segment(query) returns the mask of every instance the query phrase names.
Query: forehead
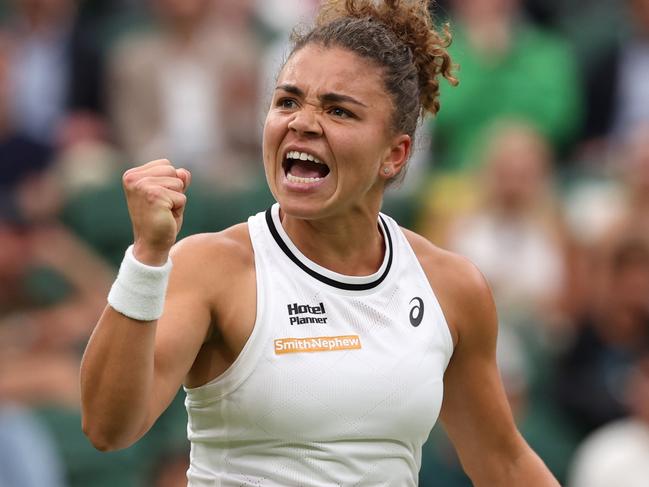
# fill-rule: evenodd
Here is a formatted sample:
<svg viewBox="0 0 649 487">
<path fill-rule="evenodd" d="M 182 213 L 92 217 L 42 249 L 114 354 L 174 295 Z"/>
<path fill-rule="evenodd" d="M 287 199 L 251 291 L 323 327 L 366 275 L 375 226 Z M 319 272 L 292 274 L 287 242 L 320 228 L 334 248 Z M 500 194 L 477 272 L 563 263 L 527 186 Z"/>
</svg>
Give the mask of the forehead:
<svg viewBox="0 0 649 487">
<path fill-rule="evenodd" d="M 285 64 L 278 78 L 278 84 L 287 84 L 296 86 L 307 94 L 316 96 L 323 93 L 337 93 L 352 96 L 370 107 L 390 102 L 384 87 L 381 69 L 370 61 L 346 49 L 335 47 L 325 47 L 314 44 L 309 44 L 294 53 Z"/>
</svg>

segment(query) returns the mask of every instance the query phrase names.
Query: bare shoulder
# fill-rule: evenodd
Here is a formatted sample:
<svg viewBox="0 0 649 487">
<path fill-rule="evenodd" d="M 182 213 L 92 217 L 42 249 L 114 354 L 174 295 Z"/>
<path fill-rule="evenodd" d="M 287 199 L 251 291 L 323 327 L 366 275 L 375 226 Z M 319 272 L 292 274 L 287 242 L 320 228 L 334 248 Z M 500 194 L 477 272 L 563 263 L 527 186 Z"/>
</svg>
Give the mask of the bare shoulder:
<svg viewBox="0 0 649 487">
<path fill-rule="evenodd" d="M 472 295 L 486 287 L 485 279 L 477 267 L 465 257 L 443 249 L 435 245 L 425 238 L 407 229 L 403 229 L 407 238 L 426 274 L 442 281 L 445 286 L 453 288 L 458 293 Z"/>
<path fill-rule="evenodd" d="M 216 266 L 220 268 L 231 268 L 240 265 L 248 265 L 253 263 L 253 251 L 246 223 L 242 223 L 219 232 L 195 234 L 187 237 L 178 242 L 172 250 L 173 263 L 180 262 L 186 265 L 211 267 Z"/>
<path fill-rule="evenodd" d="M 242 223 L 219 232 L 195 234 L 187 237 L 176 243 L 171 253 L 174 266 L 174 273 L 181 278 L 191 280 L 191 286 L 207 285 L 214 291 L 218 291 L 219 283 L 225 284 L 230 283 L 239 276 L 243 275 L 254 269 L 254 254 L 246 223 Z"/>
<path fill-rule="evenodd" d="M 404 233 L 419 261 L 443 310 L 452 333 L 455 344 L 463 336 L 483 332 L 491 333 L 495 330 L 487 329 L 479 330 L 481 322 L 485 324 L 482 328 L 493 328 L 495 321 L 495 309 L 490 288 L 484 276 L 476 266 L 466 258 L 438 247 L 423 237 L 407 229 L 403 229 Z"/>
</svg>

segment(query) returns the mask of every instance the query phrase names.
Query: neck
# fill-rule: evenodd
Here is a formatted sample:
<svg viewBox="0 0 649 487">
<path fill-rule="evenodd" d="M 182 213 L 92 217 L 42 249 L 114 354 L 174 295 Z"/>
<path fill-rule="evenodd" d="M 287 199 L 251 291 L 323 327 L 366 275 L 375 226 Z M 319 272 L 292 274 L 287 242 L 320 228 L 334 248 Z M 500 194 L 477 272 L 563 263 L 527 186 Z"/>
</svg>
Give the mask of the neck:
<svg viewBox="0 0 649 487">
<path fill-rule="evenodd" d="M 372 274 L 378 270 L 382 264 L 385 252 L 385 244 L 382 232 L 378 227 L 378 209 L 374 211 L 358 211 L 342 216 L 338 216 L 314 220 L 299 219 L 280 212 L 283 227 L 293 242 L 306 257 L 320 265 L 337 273 L 355 276 L 363 276 Z"/>
</svg>

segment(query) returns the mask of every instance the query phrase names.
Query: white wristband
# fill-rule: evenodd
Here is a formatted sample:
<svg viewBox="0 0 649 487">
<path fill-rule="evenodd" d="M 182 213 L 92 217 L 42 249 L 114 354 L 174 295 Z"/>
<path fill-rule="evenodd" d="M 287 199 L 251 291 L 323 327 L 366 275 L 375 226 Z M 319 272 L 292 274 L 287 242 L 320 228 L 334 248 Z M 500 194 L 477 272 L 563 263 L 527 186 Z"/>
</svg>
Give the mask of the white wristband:
<svg viewBox="0 0 649 487">
<path fill-rule="evenodd" d="M 162 314 L 170 271 L 172 267 L 172 263 L 170 257 L 164 265 L 159 267 L 147 265 L 140 262 L 133 256 L 133 244 L 125 251 L 125 256 L 121 264 L 117 278 L 113 284 L 108 295 L 108 302 L 111 307 L 120 313 L 132 319 L 143 321 L 153 321 L 159 319 Z"/>
</svg>

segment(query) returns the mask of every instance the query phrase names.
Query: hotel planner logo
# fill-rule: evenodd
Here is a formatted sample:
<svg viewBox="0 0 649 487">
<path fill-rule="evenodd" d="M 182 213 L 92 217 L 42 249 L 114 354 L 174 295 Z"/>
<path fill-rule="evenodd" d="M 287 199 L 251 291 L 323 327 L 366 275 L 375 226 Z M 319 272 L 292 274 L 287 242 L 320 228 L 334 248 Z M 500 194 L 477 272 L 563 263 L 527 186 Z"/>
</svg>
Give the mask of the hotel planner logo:
<svg viewBox="0 0 649 487">
<path fill-rule="evenodd" d="M 298 303 L 288 304 L 287 306 L 290 325 L 317 324 L 327 324 L 327 317 L 325 316 L 325 308 L 322 302 L 318 306 L 298 305 Z M 299 316 L 301 315 L 320 315 L 318 316 Z"/>
</svg>

